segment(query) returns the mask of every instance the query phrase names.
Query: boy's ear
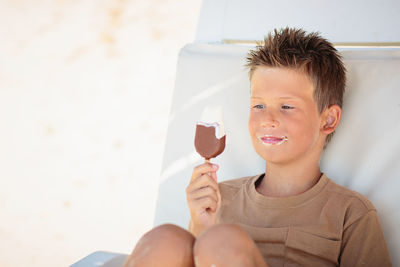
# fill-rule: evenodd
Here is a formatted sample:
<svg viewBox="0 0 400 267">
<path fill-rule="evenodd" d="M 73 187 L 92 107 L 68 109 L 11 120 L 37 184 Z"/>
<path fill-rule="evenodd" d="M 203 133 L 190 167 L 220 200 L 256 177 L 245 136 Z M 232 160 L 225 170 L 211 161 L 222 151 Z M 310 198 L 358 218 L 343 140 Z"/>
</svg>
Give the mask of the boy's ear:
<svg viewBox="0 0 400 267">
<path fill-rule="evenodd" d="M 322 131 L 327 135 L 335 131 L 340 121 L 341 117 L 341 108 L 337 105 L 332 105 L 324 111 L 323 116 L 322 127 Z"/>
</svg>

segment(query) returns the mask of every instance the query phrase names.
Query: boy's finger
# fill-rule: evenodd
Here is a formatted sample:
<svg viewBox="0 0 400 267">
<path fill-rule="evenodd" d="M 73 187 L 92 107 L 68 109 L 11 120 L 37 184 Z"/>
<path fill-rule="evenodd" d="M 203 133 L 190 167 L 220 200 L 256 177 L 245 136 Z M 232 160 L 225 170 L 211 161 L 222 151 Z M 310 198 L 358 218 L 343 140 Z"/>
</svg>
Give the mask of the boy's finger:
<svg viewBox="0 0 400 267">
<path fill-rule="evenodd" d="M 208 186 L 207 187 L 201 188 L 193 192 L 190 196 L 191 199 L 195 201 L 204 197 L 208 196 L 213 198 L 215 202 L 218 202 L 219 198 L 217 192 L 212 188 Z"/>
<path fill-rule="evenodd" d="M 212 211 L 216 211 L 217 207 L 217 203 L 210 197 L 204 197 L 198 200 L 199 204 L 202 209 L 207 210 L 209 207 Z"/>
<path fill-rule="evenodd" d="M 217 182 L 209 175 L 208 174 L 204 174 L 200 176 L 200 177 L 189 184 L 188 189 L 189 192 L 193 192 L 195 190 L 205 187 L 209 186 L 213 188 L 216 192 L 217 191 L 219 190 Z"/>
<path fill-rule="evenodd" d="M 211 178 L 215 179 L 213 180 L 217 182 L 217 177 L 216 172 L 211 172 L 210 175 L 211 173 Z"/>
<path fill-rule="evenodd" d="M 199 177 L 203 174 L 212 172 L 216 172 L 218 170 L 219 166 L 215 164 L 209 163 L 205 163 L 200 165 L 199 165 L 195 167 L 192 174 L 191 181 Z"/>
<path fill-rule="evenodd" d="M 217 205 L 219 208 L 222 204 L 222 199 L 220 191 L 219 190 L 215 193 L 217 193 Z"/>
</svg>

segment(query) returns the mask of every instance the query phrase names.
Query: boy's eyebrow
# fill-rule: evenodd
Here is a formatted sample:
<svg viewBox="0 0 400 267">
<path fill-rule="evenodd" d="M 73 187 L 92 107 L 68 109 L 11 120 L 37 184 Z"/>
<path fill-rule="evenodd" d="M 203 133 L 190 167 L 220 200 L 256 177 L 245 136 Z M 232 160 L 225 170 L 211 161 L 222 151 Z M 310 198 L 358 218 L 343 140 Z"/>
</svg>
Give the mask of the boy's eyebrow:
<svg viewBox="0 0 400 267">
<path fill-rule="evenodd" d="M 303 100 L 299 97 L 291 96 L 281 96 L 283 97 L 278 97 L 278 99 L 291 100 Z M 249 97 L 252 99 L 263 99 L 263 97 L 253 96 Z"/>
<path fill-rule="evenodd" d="M 287 96 L 282 96 L 284 97 L 279 97 L 279 99 L 290 99 L 288 100 L 292 99 L 297 100 L 302 98 L 297 97 Z"/>
</svg>

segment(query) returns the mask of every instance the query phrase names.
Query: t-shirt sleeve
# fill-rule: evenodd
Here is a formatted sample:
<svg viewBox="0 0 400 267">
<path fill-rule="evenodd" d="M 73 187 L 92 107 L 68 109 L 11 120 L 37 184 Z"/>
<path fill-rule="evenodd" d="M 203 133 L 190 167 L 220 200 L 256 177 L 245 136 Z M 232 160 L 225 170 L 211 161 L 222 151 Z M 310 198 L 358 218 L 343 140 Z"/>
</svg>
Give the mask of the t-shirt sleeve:
<svg viewBox="0 0 400 267">
<path fill-rule="evenodd" d="M 359 266 L 392 266 L 390 257 L 383 233 L 381 225 L 378 218 L 376 210 L 369 210 L 366 214 L 348 226 L 344 229 L 341 250 L 341 254 L 339 260 L 339 266 L 350 266 L 354 267 Z"/>
</svg>

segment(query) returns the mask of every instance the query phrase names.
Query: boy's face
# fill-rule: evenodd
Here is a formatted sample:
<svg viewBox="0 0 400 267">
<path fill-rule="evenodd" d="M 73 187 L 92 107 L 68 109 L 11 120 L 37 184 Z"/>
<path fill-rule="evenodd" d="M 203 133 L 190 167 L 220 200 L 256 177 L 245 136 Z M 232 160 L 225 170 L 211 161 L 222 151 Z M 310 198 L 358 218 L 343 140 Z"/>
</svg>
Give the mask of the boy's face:
<svg viewBox="0 0 400 267">
<path fill-rule="evenodd" d="M 249 130 L 254 148 L 259 155 L 268 162 L 281 163 L 290 162 L 294 160 L 303 158 L 307 155 L 319 156 L 322 150 L 324 144 L 325 136 L 321 134 L 322 119 L 313 96 L 314 90 L 314 86 L 308 76 L 298 71 L 282 68 L 258 67 L 253 73 L 251 80 L 251 91 L 249 125 Z"/>
</svg>

